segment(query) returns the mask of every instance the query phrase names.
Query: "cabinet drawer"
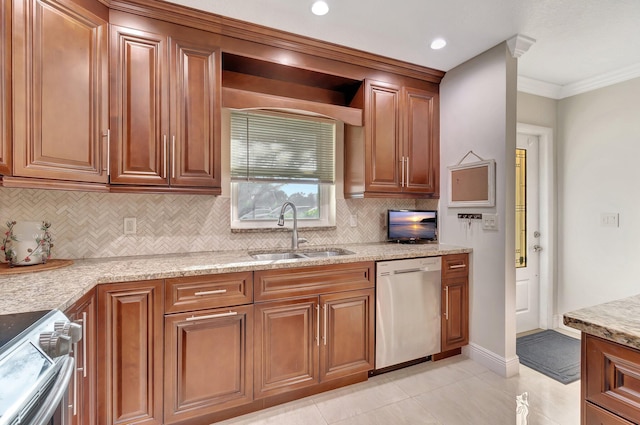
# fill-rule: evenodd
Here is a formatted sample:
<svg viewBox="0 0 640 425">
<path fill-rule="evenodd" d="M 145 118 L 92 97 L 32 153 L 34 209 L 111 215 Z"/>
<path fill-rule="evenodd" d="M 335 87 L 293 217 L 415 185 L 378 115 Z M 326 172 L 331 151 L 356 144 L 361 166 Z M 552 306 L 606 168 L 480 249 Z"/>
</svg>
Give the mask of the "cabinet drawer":
<svg viewBox="0 0 640 425">
<path fill-rule="evenodd" d="M 302 267 L 293 269 L 256 271 L 254 275 L 255 283 L 254 296 L 255 302 L 262 301 L 298 297 L 316 294 L 367 288 L 374 286 L 374 262 L 361 262 L 323 266 Z"/>
<path fill-rule="evenodd" d="M 583 355 L 581 371 L 583 375 L 583 385 L 586 385 L 585 399 L 605 409 L 634 423 L 640 423 L 640 374 L 640 351 L 638 350 L 583 333 Z"/>
<path fill-rule="evenodd" d="M 253 272 L 241 272 L 215 275 L 209 275 L 167 279 L 165 287 L 165 313 L 172 313 L 245 304 L 251 303 L 253 295 Z"/>
<path fill-rule="evenodd" d="M 468 254 L 457 254 L 447 255 L 442 257 L 442 274 L 443 278 L 458 277 L 464 276 L 468 276 L 469 271 L 469 267 Z"/>
<path fill-rule="evenodd" d="M 632 423 L 617 416 L 588 402 L 584 402 L 585 404 L 584 414 L 585 416 L 584 420 L 582 421 L 583 425 L 632 425 Z"/>
</svg>

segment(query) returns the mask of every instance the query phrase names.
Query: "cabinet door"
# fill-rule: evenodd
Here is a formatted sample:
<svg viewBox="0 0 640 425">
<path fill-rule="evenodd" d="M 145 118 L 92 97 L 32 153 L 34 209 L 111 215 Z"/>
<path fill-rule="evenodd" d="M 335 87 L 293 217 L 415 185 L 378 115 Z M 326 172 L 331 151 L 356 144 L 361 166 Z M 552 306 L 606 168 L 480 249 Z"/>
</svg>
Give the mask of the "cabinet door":
<svg viewBox="0 0 640 425">
<path fill-rule="evenodd" d="M 442 334 L 442 352 L 461 347 L 468 344 L 468 314 L 469 309 L 468 294 L 468 277 L 457 277 L 453 278 L 444 279 L 442 283 L 442 324 L 441 328 Z"/>
<path fill-rule="evenodd" d="M 317 383 L 319 335 L 319 315 L 318 296 L 287 301 L 255 304 L 254 357 L 255 361 L 254 378 L 254 398 L 258 399 L 310 386 Z"/>
<path fill-rule="evenodd" d="M 366 169 L 365 190 L 373 192 L 401 192 L 402 178 L 402 156 L 400 142 L 401 131 L 400 112 L 400 88 L 392 84 L 372 81 L 367 81 L 367 89 L 365 135 L 367 142 L 365 158 Z"/>
<path fill-rule="evenodd" d="M 12 171 L 11 161 L 12 157 L 11 118 L 11 44 L 11 22 L 12 0 L 0 0 L 0 45 L 2 48 L 0 55 L 0 174 L 7 175 L 11 175 Z"/>
<path fill-rule="evenodd" d="M 110 151 L 111 183 L 116 183 L 143 185 L 168 185 L 167 166 L 169 142 L 168 97 L 168 83 L 167 36 L 143 29 L 111 25 L 111 71 L 112 75 L 111 98 L 111 136 Z"/>
<path fill-rule="evenodd" d="M 96 313 L 97 315 L 95 292 L 91 291 L 65 312 L 72 321 L 83 324 L 83 338 L 77 343 L 73 345 L 73 354 L 76 370 L 69 389 L 70 419 L 71 425 L 91 425 L 96 423 L 96 334 Z"/>
<path fill-rule="evenodd" d="M 438 109 L 437 95 L 421 90 L 409 88 L 403 90 L 404 96 L 403 115 L 404 119 L 403 152 L 405 159 L 405 184 L 404 191 L 438 195 L 439 191 L 439 158 L 438 127 L 436 114 Z"/>
<path fill-rule="evenodd" d="M 162 424 L 163 404 L 162 378 L 163 374 L 163 295 L 162 280 L 98 285 L 98 383 L 98 424 Z"/>
<path fill-rule="evenodd" d="M 640 423 L 640 358 L 640 350 L 635 349 L 590 335 L 583 333 L 582 346 L 581 372 L 584 403 L 590 402 L 619 416 L 633 423 Z"/>
<path fill-rule="evenodd" d="M 171 37 L 170 44 L 171 66 L 171 103 L 172 107 L 171 128 L 171 186 L 179 186 L 220 187 L 220 146 L 221 66 L 220 52 L 213 42 L 212 35 L 203 31 L 189 30 L 180 28 L 176 37 Z"/>
<path fill-rule="evenodd" d="M 108 9 L 101 3 L 83 2 L 91 11 L 71 1 L 57 0 L 13 0 L 13 104 L 14 176 L 20 176 L 86 182 L 107 183 L 107 175 L 104 161 L 108 120 L 108 56 L 107 49 Z"/>
<path fill-rule="evenodd" d="M 172 314 L 165 317 L 165 373 L 164 422 L 169 423 L 200 417 L 207 414 L 249 403 L 253 398 L 253 305 L 216 310 L 206 310 L 195 313 Z"/>
<path fill-rule="evenodd" d="M 320 370 L 320 380 L 324 381 L 371 370 L 374 366 L 374 298 L 375 294 L 374 289 L 367 289 L 320 296 L 321 313 Z"/>
</svg>

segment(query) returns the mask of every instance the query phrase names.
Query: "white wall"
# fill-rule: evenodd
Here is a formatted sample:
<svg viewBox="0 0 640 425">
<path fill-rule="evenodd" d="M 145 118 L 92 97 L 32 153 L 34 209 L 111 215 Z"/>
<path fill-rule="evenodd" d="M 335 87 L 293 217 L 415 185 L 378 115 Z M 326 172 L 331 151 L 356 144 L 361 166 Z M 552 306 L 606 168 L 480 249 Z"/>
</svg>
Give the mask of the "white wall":
<svg viewBox="0 0 640 425">
<path fill-rule="evenodd" d="M 506 42 L 495 47 L 448 72 L 440 85 L 441 105 L 441 242 L 472 247 L 472 278 L 470 288 L 470 344 L 467 351 L 469 355 L 503 376 L 510 376 L 518 372 L 518 362 L 515 352 L 515 269 L 513 265 L 513 253 L 515 249 L 514 221 L 515 209 L 515 176 L 516 98 L 517 62 L 509 54 Z M 447 208 L 447 199 L 449 187 L 447 166 L 456 164 L 470 150 L 487 159 L 496 159 L 496 206 L 492 208 Z M 478 221 L 471 225 L 456 218 L 459 212 L 497 213 L 499 218 L 499 231 L 484 231 Z"/>
<path fill-rule="evenodd" d="M 558 155 L 559 259 L 557 309 L 560 314 L 580 308 L 640 293 L 638 278 L 640 271 L 640 161 L 640 78 L 561 100 L 558 104 Z M 619 213 L 619 227 L 603 227 L 600 223 L 601 213 Z"/>
</svg>

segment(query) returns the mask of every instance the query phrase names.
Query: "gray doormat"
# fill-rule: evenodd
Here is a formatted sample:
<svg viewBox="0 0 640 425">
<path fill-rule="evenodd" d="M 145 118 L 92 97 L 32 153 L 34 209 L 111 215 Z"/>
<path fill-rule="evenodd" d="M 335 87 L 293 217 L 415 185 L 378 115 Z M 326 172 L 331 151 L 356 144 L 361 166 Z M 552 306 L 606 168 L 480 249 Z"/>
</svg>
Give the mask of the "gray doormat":
<svg viewBox="0 0 640 425">
<path fill-rule="evenodd" d="M 517 338 L 516 345 L 516 352 L 520 359 L 520 363 L 529 367 L 564 384 L 574 382 L 580 378 L 580 340 L 573 338 L 552 330 L 545 330 L 541 332 L 524 336 Z"/>
</svg>

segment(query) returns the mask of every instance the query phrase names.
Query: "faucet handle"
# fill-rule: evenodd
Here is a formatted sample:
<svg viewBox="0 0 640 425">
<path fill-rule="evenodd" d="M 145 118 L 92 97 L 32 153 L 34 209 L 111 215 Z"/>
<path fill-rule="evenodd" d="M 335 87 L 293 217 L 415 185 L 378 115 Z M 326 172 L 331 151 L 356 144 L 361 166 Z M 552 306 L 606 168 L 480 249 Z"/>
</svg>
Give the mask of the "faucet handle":
<svg viewBox="0 0 640 425">
<path fill-rule="evenodd" d="M 305 238 L 299 238 L 297 239 L 299 244 L 302 243 L 306 243 L 309 241 Z"/>
</svg>

